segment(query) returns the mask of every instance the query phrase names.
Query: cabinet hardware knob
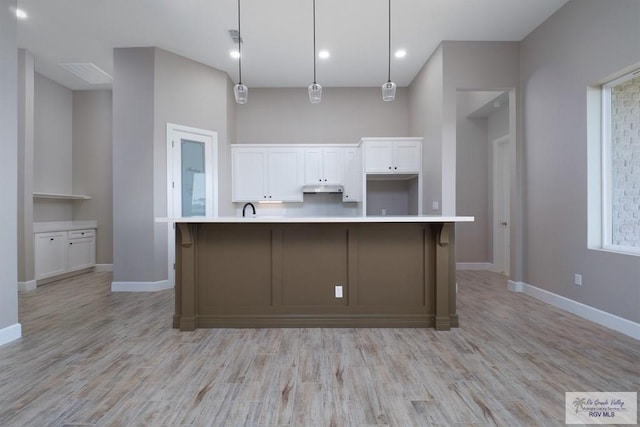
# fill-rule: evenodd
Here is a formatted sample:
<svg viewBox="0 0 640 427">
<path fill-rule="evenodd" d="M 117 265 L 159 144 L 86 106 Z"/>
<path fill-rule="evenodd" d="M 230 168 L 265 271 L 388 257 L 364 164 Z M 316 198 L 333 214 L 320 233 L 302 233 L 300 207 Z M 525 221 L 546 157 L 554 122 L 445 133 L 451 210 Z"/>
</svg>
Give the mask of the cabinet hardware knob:
<svg viewBox="0 0 640 427">
<path fill-rule="evenodd" d="M 326 182 L 327 180 L 325 177 L 324 181 Z"/>
<path fill-rule="evenodd" d="M 72 242 L 68 243 L 71 245 L 74 243 Z"/>
<path fill-rule="evenodd" d="M 50 238 L 50 241 L 54 241 L 54 238 Z"/>
<path fill-rule="evenodd" d="M 395 170 L 399 169 L 396 167 L 398 166 L 394 167 Z"/>
<path fill-rule="evenodd" d="M 388 169 L 391 170 L 392 168 L 393 167 L 389 166 Z"/>
<path fill-rule="evenodd" d="M 321 180 L 323 179 L 319 179 L 319 182 L 323 181 Z"/>
</svg>

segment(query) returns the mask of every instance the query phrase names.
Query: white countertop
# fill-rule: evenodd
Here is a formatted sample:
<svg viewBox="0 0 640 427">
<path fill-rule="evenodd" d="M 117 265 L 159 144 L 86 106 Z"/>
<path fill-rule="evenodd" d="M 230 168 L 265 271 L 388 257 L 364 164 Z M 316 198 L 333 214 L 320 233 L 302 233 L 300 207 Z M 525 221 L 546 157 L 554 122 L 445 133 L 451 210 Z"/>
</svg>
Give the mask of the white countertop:
<svg viewBox="0 0 640 427">
<path fill-rule="evenodd" d="M 97 229 L 97 220 L 84 220 L 82 221 L 59 221 L 37 222 L 33 222 L 33 232 L 36 233 L 50 232 L 79 230 L 88 229 Z"/>
<path fill-rule="evenodd" d="M 423 215 L 421 216 L 379 216 L 357 217 L 270 217 L 266 216 L 250 217 L 211 217 L 157 218 L 156 222 L 185 223 L 430 223 L 453 222 L 474 222 L 474 216 L 439 216 Z"/>
</svg>

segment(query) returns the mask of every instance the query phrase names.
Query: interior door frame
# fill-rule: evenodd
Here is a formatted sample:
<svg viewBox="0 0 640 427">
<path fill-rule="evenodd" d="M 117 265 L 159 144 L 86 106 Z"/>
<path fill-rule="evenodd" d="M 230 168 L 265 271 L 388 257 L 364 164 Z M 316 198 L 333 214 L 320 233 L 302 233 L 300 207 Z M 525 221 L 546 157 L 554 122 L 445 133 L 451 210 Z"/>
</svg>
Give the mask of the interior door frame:
<svg viewBox="0 0 640 427">
<path fill-rule="evenodd" d="M 216 131 L 202 129 L 181 125 L 171 123 L 167 123 L 166 130 L 166 149 L 167 203 L 167 216 L 172 217 L 181 216 L 181 212 L 176 212 L 176 192 L 174 175 L 175 153 L 174 149 L 176 138 L 176 133 L 190 134 L 210 139 L 210 149 L 205 154 L 205 159 L 209 156 L 209 161 L 211 174 L 207 174 L 205 181 L 207 186 L 206 194 L 207 196 L 207 207 L 211 203 L 210 208 L 206 207 L 206 216 L 214 217 L 218 216 L 218 169 L 218 135 Z M 175 286 L 175 223 L 169 223 L 167 234 L 168 260 L 168 279 L 170 286 Z"/>
<path fill-rule="evenodd" d="M 510 166 L 511 158 L 509 150 L 511 149 L 511 139 L 509 133 L 492 141 L 493 161 L 493 216 L 492 220 L 493 224 L 493 262 L 496 272 L 509 276 L 510 274 L 510 255 L 511 214 L 510 210 L 511 184 L 510 176 L 511 164 Z M 505 246 L 499 232 L 503 222 L 507 222 L 506 229 L 508 233 L 506 241 L 510 243 Z M 503 218 L 503 213 L 507 214 L 509 218 Z M 503 159 L 509 159 L 506 165 Z M 499 190 L 501 186 L 504 190 Z"/>
</svg>

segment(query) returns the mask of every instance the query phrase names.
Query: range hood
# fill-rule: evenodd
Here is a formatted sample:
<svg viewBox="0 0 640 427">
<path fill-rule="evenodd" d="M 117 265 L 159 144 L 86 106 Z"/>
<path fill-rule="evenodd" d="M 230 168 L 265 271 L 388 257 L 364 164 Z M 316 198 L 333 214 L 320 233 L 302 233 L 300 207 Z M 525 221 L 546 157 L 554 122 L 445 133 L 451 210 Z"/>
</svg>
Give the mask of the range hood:
<svg viewBox="0 0 640 427">
<path fill-rule="evenodd" d="M 339 194 L 343 193 L 344 189 L 343 185 L 335 184 L 314 184 L 308 185 L 303 186 L 303 193 L 335 193 L 333 194 L 339 193 Z"/>
</svg>

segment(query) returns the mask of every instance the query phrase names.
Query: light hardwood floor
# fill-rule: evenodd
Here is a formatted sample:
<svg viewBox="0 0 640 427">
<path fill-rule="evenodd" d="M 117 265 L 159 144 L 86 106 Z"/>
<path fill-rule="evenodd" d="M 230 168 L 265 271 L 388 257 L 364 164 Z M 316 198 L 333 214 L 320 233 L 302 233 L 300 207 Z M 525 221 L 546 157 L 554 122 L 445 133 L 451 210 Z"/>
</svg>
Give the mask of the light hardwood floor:
<svg viewBox="0 0 640 427">
<path fill-rule="evenodd" d="M 182 332 L 172 329 L 173 291 L 153 293 L 111 293 L 109 273 L 92 273 L 41 287 L 19 296 L 24 338 L 0 348 L 0 426 L 96 425 L 121 426 L 230 426 L 234 425 L 279 426 L 360 426 L 375 425 L 404 426 L 458 425 L 547 426 L 564 425 L 564 392 L 569 391 L 640 391 L 640 342 L 614 332 L 523 295 L 507 292 L 506 279 L 490 272 L 458 272 L 460 328 L 445 333 L 427 329 L 215 329 Z"/>
</svg>

